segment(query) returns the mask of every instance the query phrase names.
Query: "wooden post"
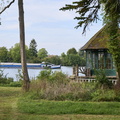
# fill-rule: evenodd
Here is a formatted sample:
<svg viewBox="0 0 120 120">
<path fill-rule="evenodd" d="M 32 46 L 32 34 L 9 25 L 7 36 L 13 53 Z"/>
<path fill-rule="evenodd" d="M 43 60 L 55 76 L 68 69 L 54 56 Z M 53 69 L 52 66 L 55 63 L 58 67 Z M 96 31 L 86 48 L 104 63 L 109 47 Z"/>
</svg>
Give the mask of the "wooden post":
<svg viewBox="0 0 120 120">
<path fill-rule="evenodd" d="M 78 76 L 79 72 L 78 74 L 79 69 L 78 71 L 78 65 L 76 65 L 76 76 Z"/>
</svg>

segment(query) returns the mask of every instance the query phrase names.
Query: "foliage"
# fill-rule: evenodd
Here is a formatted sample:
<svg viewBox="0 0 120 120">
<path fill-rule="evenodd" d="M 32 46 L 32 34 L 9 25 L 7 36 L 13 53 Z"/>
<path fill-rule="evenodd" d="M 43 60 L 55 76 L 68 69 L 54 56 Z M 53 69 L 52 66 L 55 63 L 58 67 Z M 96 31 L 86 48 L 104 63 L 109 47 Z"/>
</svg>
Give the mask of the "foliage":
<svg viewBox="0 0 120 120">
<path fill-rule="evenodd" d="M 20 49 L 20 45 L 21 44 L 17 43 L 14 45 L 15 46 L 10 49 L 11 53 L 10 51 L 13 61 L 16 62 L 20 63 L 21 62 Z"/>
<path fill-rule="evenodd" d="M 63 100 L 80 101 L 116 101 L 120 101 L 120 97 L 114 91 L 114 90 L 108 88 L 112 88 L 111 85 L 107 79 L 105 78 L 107 77 L 102 77 L 102 81 L 100 75 L 98 78 L 99 79 L 98 82 L 92 83 L 94 82 L 88 83 L 80 83 L 73 81 L 70 80 L 67 75 L 61 72 L 53 72 L 50 70 L 43 70 L 45 71 L 41 71 L 37 77 L 37 79 L 32 80 L 30 86 L 31 86 L 30 89 L 29 93 L 27 93 L 27 97 L 31 99 L 39 99 L 54 100 L 65 101 Z"/>
<path fill-rule="evenodd" d="M 44 79 L 49 79 L 50 76 L 52 72 L 51 70 L 45 70 L 41 71 L 37 77 L 37 79 L 46 80 Z"/>
<path fill-rule="evenodd" d="M 42 49 L 39 49 L 38 53 L 38 57 L 41 59 L 43 59 L 48 56 L 48 53 L 46 49 L 44 48 L 40 48 Z"/>
<path fill-rule="evenodd" d="M 92 84 L 85 84 L 70 82 L 70 80 L 67 75 L 61 72 L 53 72 L 49 70 L 44 70 L 46 71 L 41 71 L 36 80 L 31 81 L 31 86 L 29 94 L 29 97 L 35 99 L 40 99 L 57 100 L 73 100 L 77 101 L 82 100 L 90 100 L 91 98 L 91 91 L 93 91 L 93 89 Z"/>
<path fill-rule="evenodd" d="M 7 86 L 14 87 L 22 87 L 22 81 L 12 81 L 14 82 L 9 82 L 11 83 Z"/>
<path fill-rule="evenodd" d="M 13 78 L 9 77 L 8 78 L 6 73 L 6 75 L 4 75 L 4 71 L 2 70 L 0 70 L 0 86 L 4 86 L 15 87 L 21 87 L 22 85 L 22 81 L 24 80 L 20 81 L 22 80 L 17 81 L 13 81 Z M 20 77 L 20 76 L 19 75 L 19 77 Z"/>
<path fill-rule="evenodd" d="M 9 83 L 13 82 L 13 78 L 8 77 L 7 79 L 7 75 L 8 74 L 4 75 L 3 70 L 0 70 L 0 85 L 11 84 Z"/>
<path fill-rule="evenodd" d="M 16 77 L 17 81 L 23 81 L 23 77 L 22 72 L 19 68 L 18 70 L 18 74 L 16 74 Z"/>
<path fill-rule="evenodd" d="M 55 55 L 56 56 L 49 56 L 43 59 L 43 61 L 57 65 L 61 64 L 61 60 L 59 56 Z"/>
<path fill-rule="evenodd" d="M 76 1 L 71 4 L 72 5 L 66 4 L 67 5 L 59 10 L 61 10 L 65 11 L 66 10 L 75 10 L 77 14 L 78 12 L 79 16 L 74 18 L 75 19 L 79 21 L 77 26 L 75 27 L 77 28 L 82 26 L 83 24 L 84 26 L 83 32 L 87 31 L 86 30 L 86 27 L 93 22 L 97 21 L 98 20 L 99 20 L 98 16 L 98 12 L 101 6 L 99 5 L 101 5 L 99 0 L 88 0 L 90 1 L 86 0 L 82 0 L 80 1 Z"/>
<path fill-rule="evenodd" d="M 77 54 L 77 52 L 75 48 L 72 48 L 67 51 L 67 55 L 72 54 Z"/>
<path fill-rule="evenodd" d="M 3 62 L 7 62 L 8 60 L 8 51 L 6 47 L 0 47 L 0 61 Z"/>
<path fill-rule="evenodd" d="M 67 55 L 64 53 L 61 54 L 61 57 L 62 65 L 70 66 L 77 65 L 81 66 L 85 66 L 85 57 L 83 55 L 79 55 L 79 54 L 76 50 L 75 48 L 72 48 L 67 51 Z"/>
<path fill-rule="evenodd" d="M 63 52 L 61 55 L 61 61 L 62 65 L 66 65 L 67 67 L 68 63 L 67 55 Z"/>
<path fill-rule="evenodd" d="M 12 46 L 8 52 L 9 57 L 8 55 L 10 61 L 13 62 L 15 62 L 20 63 L 21 61 L 20 48 L 20 44 L 18 43 L 16 43 L 13 47 Z M 28 57 L 28 47 L 26 45 L 25 47 L 27 55 Z"/>
<path fill-rule="evenodd" d="M 81 66 L 86 65 L 83 63 L 85 63 L 83 59 L 77 54 L 78 55 L 70 54 L 66 56 L 68 56 L 68 58 L 69 61 L 68 62 L 70 66 L 74 65 L 78 65 Z"/>
<path fill-rule="evenodd" d="M 37 43 L 33 40 L 35 39 L 33 39 L 30 44 L 32 47 L 28 49 L 27 45 L 25 48 L 26 50 L 27 62 L 30 63 L 40 63 L 44 61 L 45 62 L 46 62 L 58 65 L 60 64 L 66 66 L 71 66 L 76 65 L 76 64 L 81 66 L 85 66 L 85 56 L 79 51 L 78 53 L 75 48 L 72 48 L 67 51 L 67 54 L 63 53 L 62 52 L 61 56 L 55 55 L 48 55 L 48 53 L 45 48 L 43 48 L 39 49 L 38 53 L 37 50 L 35 47 L 38 45 L 36 45 Z M 6 51 L 7 53 L 3 55 L 2 53 L 4 53 L 3 50 L 3 48 L 0 49 L 2 51 L 0 52 L 1 56 L 0 57 L 2 62 L 7 62 L 5 61 L 12 62 L 17 62 L 17 63 L 21 62 L 20 51 L 20 45 L 21 44 L 17 43 L 16 44 L 7 51 Z M 36 54 L 37 53 L 37 58 L 36 55 L 32 55 L 32 54 Z M 7 50 L 5 47 L 4 50 L 6 49 Z M 33 41 L 35 42 L 32 42 Z M 32 44 L 34 45 L 31 45 Z"/>
<path fill-rule="evenodd" d="M 74 18 L 77 19 L 79 21 L 77 27 L 75 28 L 82 27 L 80 26 L 84 25 L 83 32 L 83 34 L 86 30 L 87 26 L 93 22 L 97 21 L 98 19 L 98 12 L 101 8 L 103 12 L 103 21 L 106 25 L 106 31 L 109 37 L 108 44 L 109 44 L 108 47 L 114 59 L 116 69 L 118 73 L 118 79 L 116 87 L 120 90 L 120 44 L 119 44 L 120 39 L 119 35 L 120 36 L 119 30 L 120 26 L 119 27 L 120 21 L 120 1 L 118 0 L 85 0 L 80 0 L 82 1 L 73 2 L 72 5 L 68 5 L 68 4 L 64 7 L 59 10 L 61 10 L 65 11 L 66 10 L 74 10 L 77 12 L 79 16 Z"/>
<path fill-rule="evenodd" d="M 114 90 L 104 89 L 96 89 L 98 90 L 94 91 L 91 95 L 93 99 L 91 100 L 94 101 L 120 101 L 120 96 L 116 95 L 115 91 Z"/>
<path fill-rule="evenodd" d="M 32 39 L 29 46 L 29 56 L 32 57 L 37 57 L 37 44 L 35 40 L 36 39 Z"/>
<path fill-rule="evenodd" d="M 103 89 L 104 88 L 112 88 L 113 86 L 112 81 L 109 81 L 107 77 L 106 76 L 105 70 L 101 69 L 99 70 L 95 70 L 95 72 L 96 78 L 95 78 L 97 81 L 97 88 L 98 86 Z"/>
</svg>

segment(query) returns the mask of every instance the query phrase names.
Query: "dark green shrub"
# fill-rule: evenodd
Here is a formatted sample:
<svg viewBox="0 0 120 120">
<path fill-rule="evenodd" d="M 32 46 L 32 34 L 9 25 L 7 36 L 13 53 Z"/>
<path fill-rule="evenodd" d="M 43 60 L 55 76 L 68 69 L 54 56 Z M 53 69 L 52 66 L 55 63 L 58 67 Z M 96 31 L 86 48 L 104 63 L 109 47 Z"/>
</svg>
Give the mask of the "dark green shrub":
<svg viewBox="0 0 120 120">
<path fill-rule="evenodd" d="M 112 81 L 108 81 L 110 80 L 106 77 L 105 70 L 103 69 L 99 69 L 101 70 L 95 70 L 96 79 L 98 84 L 97 83 L 97 87 L 99 87 L 103 89 L 106 88 L 112 88 L 113 86 Z"/>
</svg>

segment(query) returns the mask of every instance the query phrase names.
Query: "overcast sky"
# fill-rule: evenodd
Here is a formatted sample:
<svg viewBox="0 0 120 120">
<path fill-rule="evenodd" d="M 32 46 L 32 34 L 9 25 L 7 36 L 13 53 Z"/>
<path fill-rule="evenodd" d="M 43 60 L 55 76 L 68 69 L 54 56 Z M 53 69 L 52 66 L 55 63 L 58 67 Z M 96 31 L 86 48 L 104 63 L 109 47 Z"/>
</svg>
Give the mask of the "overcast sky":
<svg viewBox="0 0 120 120">
<path fill-rule="evenodd" d="M 73 47 L 77 50 L 81 48 L 96 32 L 102 28 L 102 22 L 99 22 L 90 26 L 86 33 L 86 35 L 82 35 L 82 30 L 83 28 L 76 29 L 74 28 L 77 24 L 78 21 L 73 18 L 78 15 L 72 11 L 68 11 L 64 12 L 58 10 L 66 4 L 71 4 L 71 3 L 76 0 L 24 0 L 25 24 L 25 32 L 26 44 L 29 48 L 30 40 L 35 39 L 37 43 L 37 49 L 45 48 L 51 56 L 52 55 L 61 55 L 62 52 L 66 53 L 68 49 L 73 48 Z M 2 25 L 0 25 L 0 47 L 6 46 L 8 49 L 15 45 L 13 44 L 19 43 L 19 33 L 18 12 L 18 7 L 17 2 L 19 0 L 16 0 L 16 2 L 8 9 L 4 12 L 1 16 Z"/>
</svg>

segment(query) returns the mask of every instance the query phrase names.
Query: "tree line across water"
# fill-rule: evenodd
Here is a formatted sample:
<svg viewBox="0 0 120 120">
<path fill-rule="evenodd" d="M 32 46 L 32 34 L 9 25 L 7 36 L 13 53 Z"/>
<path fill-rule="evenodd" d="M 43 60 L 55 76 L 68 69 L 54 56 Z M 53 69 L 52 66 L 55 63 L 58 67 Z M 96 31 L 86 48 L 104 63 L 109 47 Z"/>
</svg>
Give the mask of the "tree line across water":
<svg viewBox="0 0 120 120">
<path fill-rule="evenodd" d="M 26 44 L 26 50 L 27 62 L 30 63 L 35 63 L 48 62 L 54 64 L 60 64 L 66 66 L 78 65 L 83 66 L 85 65 L 85 59 L 84 55 L 85 56 L 80 50 L 78 51 L 74 48 L 70 48 L 67 52 L 67 53 L 62 52 L 60 56 L 56 55 L 49 55 L 46 49 L 44 48 L 40 48 L 42 49 L 37 50 L 37 44 L 35 40 L 36 39 L 32 39 L 30 43 L 29 48 Z M 8 49 L 5 47 L 0 47 L 0 62 L 14 62 L 19 63 L 21 62 L 20 49 L 20 44 L 18 43 L 17 42 L 14 46 L 9 49 Z"/>
</svg>

